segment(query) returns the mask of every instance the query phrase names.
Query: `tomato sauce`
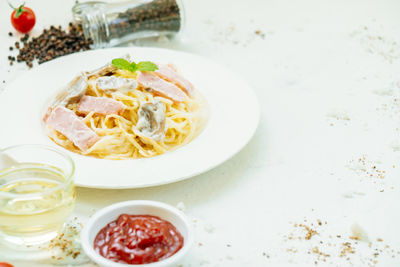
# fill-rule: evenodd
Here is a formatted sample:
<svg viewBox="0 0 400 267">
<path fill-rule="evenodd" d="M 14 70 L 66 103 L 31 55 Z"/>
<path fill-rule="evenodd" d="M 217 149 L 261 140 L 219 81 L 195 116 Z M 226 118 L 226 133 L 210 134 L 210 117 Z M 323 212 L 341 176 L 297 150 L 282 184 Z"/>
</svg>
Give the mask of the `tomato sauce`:
<svg viewBox="0 0 400 267">
<path fill-rule="evenodd" d="M 169 222 L 155 216 L 147 215 L 137 215 L 121 214 L 116 220 L 111 222 L 99 231 L 94 241 L 94 247 L 95 251 L 104 257 L 115 262 L 131 264 L 143 264 L 155 262 L 168 258 L 182 248 L 184 242 L 184 238 L 174 226 Z"/>
</svg>

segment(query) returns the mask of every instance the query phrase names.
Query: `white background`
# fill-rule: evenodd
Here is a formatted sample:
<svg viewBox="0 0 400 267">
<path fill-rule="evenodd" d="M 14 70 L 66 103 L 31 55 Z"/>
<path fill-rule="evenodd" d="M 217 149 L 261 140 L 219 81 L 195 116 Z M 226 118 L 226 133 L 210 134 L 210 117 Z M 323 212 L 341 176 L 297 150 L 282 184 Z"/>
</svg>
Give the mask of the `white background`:
<svg viewBox="0 0 400 267">
<path fill-rule="evenodd" d="M 187 31 L 184 38 L 171 41 L 141 42 L 136 44 L 166 47 L 202 55 L 223 64 L 246 79 L 258 95 L 262 111 L 260 125 L 253 139 L 238 155 L 218 168 L 189 180 L 165 186 L 136 190 L 97 190 L 78 188 L 76 212 L 82 222 L 99 208 L 120 201 L 134 199 L 158 200 L 174 205 L 182 201 L 195 229 L 196 241 L 183 266 L 312 266 L 316 260 L 319 266 L 375 266 L 400 266 L 399 216 L 400 198 L 399 162 L 400 154 L 399 128 L 400 124 L 400 40 L 399 1 L 311 0 L 298 1 L 280 0 L 252 0 L 244 1 L 222 0 L 185 0 L 187 15 Z M 4 0 L 0 4 L 0 90 L 26 70 L 25 65 L 8 66 L 8 47 L 16 41 L 6 35 L 11 29 L 9 18 L 11 11 Z M 70 9 L 74 1 L 52 1 L 36 0 L 27 2 L 35 11 L 38 20 L 33 34 L 40 32 L 42 26 L 65 24 L 71 19 Z M 311 226 L 320 233 L 305 241 L 305 232 L 289 223 L 316 224 L 317 219 L 323 221 L 322 226 Z M 364 230 L 364 240 L 357 244 L 348 238 L 355 224 Z M 355 252 L 341 258 L 342 242 L 351 241 Z M 323 257 L 311 252 L 315 247 L 331 256 Z M 15 262 L 15 266 L 33 266 L 32 262 Z M 302 240 L 286 240 L 291 232 Z M 364 165 L 357 160 L 365 156 Z M 254 34 L 259 29 L 265 36 Z"/>
</svg>

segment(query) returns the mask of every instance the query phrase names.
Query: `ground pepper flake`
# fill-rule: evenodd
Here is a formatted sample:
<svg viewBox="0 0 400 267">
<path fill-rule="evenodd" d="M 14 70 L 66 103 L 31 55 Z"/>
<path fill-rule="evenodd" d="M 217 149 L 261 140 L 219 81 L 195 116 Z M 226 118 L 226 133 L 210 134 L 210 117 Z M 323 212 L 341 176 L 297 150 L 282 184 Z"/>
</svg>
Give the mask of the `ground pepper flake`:
<svg viewBox="0 0 400 267">
<path fill-rule="evenodd" d="M 354 254 L 355 253 L 355 249 L 351 246 L 351 243 L 347 242 L 343 243 L 342 244 L 342 249 L 340 253 L 340 257 L 344 257 L 348 255 L 348 253 Z"/>
<path fill-rule="evenodd" d="M 88 261 L 88 258 L 82 253 L 82 249 L 79 240 L 81 225 L 77 223 L 76 219 L 67 223 L 65 227 L 63 232 L 58 235 L 57 237 L 50 241 L 49 245 L 45 248 L 52 253 L 51 260 L 56 261 L 57 264 L 66 264 L 77 263 L 75 264 L 86 262 Z"/>
<path fill-rule="evenodd" d="M 304 228 L 307 232 L 305 238 L 306 240 L 310 240 L 314 235 L 318 234 L 318 232 L 312 229 L 306 225 L 302 224 L 299 224 L 299 226 Z"/>
<path fill-rule="evenodd" d="M 328 263 L 336 266 L 373 266 L 377 264 L 379 259 L 383 257 L 394 258 L 399 257 L 400 251 L 392 248 L 380 238 L 375 238 L 376 242 L 368 242 L 367 234 L 359 227 L 351 227 L 352 235 L 328 233 L 327 222 L 319 220 L 315 223 L 308 219 L 309 223 L 289 223 L 295 227 L 291 232 L 283 236 L 285 241 L 289 246 L 285 248 L 287 253 L 296 254 L 308 255 L 304 262 L 295 262 L 298 264 L 307 263 L 309 267 L 313 263 L 317 265 L 320 263 Z M 297 256 L 289 260 L 290 262 L 297 261 L 302 257 Z M 305 237 L 303 229 L 310 229 L 311 233 L 307 231 Z M 316 237 L 312 231 L 318 232 Z M 308 244 L 305 246 L 304 242 Z M 303 221 L 307 221 L 305 218 Z"/>
<path fill-rule="evenodd" d="M 366 155 L 363 155 L 356 160 L 350 160 L 346 166 L 349 169 L 359 174 L 361 174 L 367 177 L 377 178 L 382 179 L 384 179 L 386 175 L 386 171 L 379 168 L 378 167 L 374 161 L 368 159 Z"/>
<path fill-rule="evenodd" d="M 263 39 L 265 39 L 265 33 L 264 33 L 260 30 L 255 30 L 255 32 L 254 33 L 259 36 Z"/>
<path fill-rule="evenodd" d="M 326 253 L 321 252 L 318 247 L 315 246 L 312 250 L 313 253 L 318 255 L 324 258 L 323 261 L 327 261 L 326 260 L 325 258 L 330 257 L 330 255 Z"/>
</svg>

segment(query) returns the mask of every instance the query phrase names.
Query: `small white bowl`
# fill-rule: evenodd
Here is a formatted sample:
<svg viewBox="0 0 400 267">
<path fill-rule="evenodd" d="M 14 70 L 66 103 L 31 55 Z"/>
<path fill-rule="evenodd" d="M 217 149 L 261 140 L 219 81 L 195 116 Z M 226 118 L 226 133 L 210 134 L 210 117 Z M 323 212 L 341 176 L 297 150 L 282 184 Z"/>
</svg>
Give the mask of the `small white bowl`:
<svg viewBox="0 0 400 267">
<path fill-rule="evenodd" d="M 180 263 L 182 259 L 188 252 L 193 242 L 193 234 L 189 223 L 185 215 L 177 209 L 169 205 L 160 202 L 143 200 L 134 200 L 117 203 L 104 208 L 95 213 L 84 226 L 81 235 L 81 242 L 84 251 L 90 259 L 101 266 L 118 267 L 136 266 L 145 267 L 159 267 L 174 266 Z M 119 263 L 106 259 L 95 251 L 93 246 L 94 240 L 99 231 L 109 223 L 117 219 L 123 213 L 134 215 L 152 215 L 168 221 L 175 226 L 177 230 L 181 233 L 184 239 L 183 247 L 175 254 L 168 258 L 157 262 L 146 264 L 127 264 Z"/>
</svg>

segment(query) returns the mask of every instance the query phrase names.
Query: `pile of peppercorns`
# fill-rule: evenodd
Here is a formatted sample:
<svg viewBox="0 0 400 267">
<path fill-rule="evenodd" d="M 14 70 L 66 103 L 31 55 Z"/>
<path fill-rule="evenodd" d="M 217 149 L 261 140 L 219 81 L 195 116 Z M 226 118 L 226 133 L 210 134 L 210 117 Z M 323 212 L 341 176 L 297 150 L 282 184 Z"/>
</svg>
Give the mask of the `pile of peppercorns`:
<svg viewBox="0 0 400 267">
<path fill-rule="evenodd" d="M 19 53 L 16 58 L 13 56 L 9 56 L 10 65 L 13 65 L 13 61 L 24 62 L 31 68 L 35 59 L 37 60 L 39 64 L 43 63 L 52 59 L 65 55 L 81 51 L 89 50 L 93 41 L 85 38 L 81 26 L 70 23 L 67 31 L 63 30 L 61 26 L 57 28 L 53 26 L 47 29 L 44 29 L 40 35 L 32 38 L 27 34 L 20 38 L 20 41 L 15 43 L 15 48 L 19 50 Z M 10 51 L 14 49 L 13 47 L 9 47 Z M 12 36 L 11 31 L 8 36 Z"/>
</svg>

